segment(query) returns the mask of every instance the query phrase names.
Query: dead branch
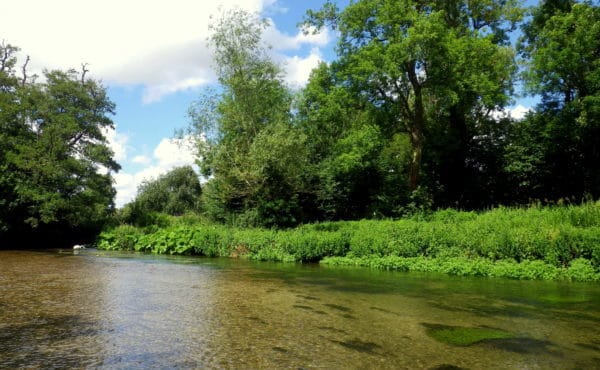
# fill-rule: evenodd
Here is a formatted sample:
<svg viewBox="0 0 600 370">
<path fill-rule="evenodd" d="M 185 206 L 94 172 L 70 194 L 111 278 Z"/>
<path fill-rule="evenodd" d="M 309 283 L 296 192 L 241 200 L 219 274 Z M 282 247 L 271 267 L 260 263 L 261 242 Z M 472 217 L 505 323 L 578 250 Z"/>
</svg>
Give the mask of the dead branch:
<svg viewBox="0 0 600 370">
<path fill-rule="evenodd" d="M 26 86 L 25 85 L 27 81 L 27 66 L 30 60 L 30 56 L 28 54 L 22 68 L 22 75 L 23 75 L 21 83 L 22 86 Z"/>
<path fill-rule="evenodd" d="M 85 76 L 88 71 L 89 73 L 89 71 L 86 67 L 90 64 L 86 63 L 82 63 L 82 69 L 81 82 L 82 86 L 85 82 Z"/>
</svg>

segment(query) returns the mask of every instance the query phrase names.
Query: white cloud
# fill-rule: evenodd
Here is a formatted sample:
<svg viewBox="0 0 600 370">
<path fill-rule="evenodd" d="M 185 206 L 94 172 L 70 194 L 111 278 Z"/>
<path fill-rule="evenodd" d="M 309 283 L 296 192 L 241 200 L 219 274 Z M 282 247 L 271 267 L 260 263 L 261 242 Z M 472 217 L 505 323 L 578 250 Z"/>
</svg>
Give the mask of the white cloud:
<svg viewBox="0 0 600 370">
<path fill-rule="evenodd" d="M 112 175 L 115 182 L 115 187 L 117 194 L 115 199 L 115 203 L 117 207 L 122 207 L 126 203 L 130 201 L 134 198 L 136 194 L 137 188 L 134 175 L 126 173 L 117 173 Z"/>
<path fill-rule="evenodd" d="M 292 36 L 283 33 L 276 29 L 271 22 L 271 26 L 265 31 L 264 37 L 264 41 L 273 48 L 272 58 L 283 66 L 285 73 L 285 81 L 293 88 L 303 87 L 307 82 L 311 72 L 323 59 L 319 48 L 327 45 L 332 39 L 330 31 L 325 28 L 322 31 L 315 34 L 311 31 L 305 34 L 301 29 L 296 35 Z M 304 46 L 311 46 L 312 48 L 309 54 L 305 56 L 293 55 L 295 56 L 288 56 L 283 52 L 293 50 L 297 51 Z"/>
<path fill-rule="evenodd" d="M 154 151 L 154 157 L 158 162 L 159 166 L 166 168 L 170 168 L 194 163 L 195 157 L 195 149 L 193 140 L 189 136 L 183 139 L 162 139 L 161 141 Z"/>
<path fill-rule="evenodd" d="M 158 101 L 164 96 L 178 91 L 181 91 L 195 88 L 207 83 L 209 80 L 202 78 L 188 78 L 180 81 L 176 81 L 151 86 L 146 89 L 143 96 L 143 102 L 147 104 Z"/>
<path fill-rule="evenodd" d="M 148 164 L 148 166 L 138 172 L 130 173 L 121 172 L 113 175 L 115 182 L 115 187 L 117 194 L 115 202 L 118 208 L 134 199 L 138 188 L 143 182 L 153 180 L 166 173 L 175 167 L 195 164 L 195 151 L 193 141 L 189 136 L 181 140 L 168 138 L 163 138 L 154 150 L 152 159 L 142 155 L 134 157 L 133 162 L 135 163 Z"/>
<path fill-rule="evenodd" d="M 532 111 L 532 107 L 526 107 L 520 104 L 510 109 L 498 110 L 491 112 L 491 116 L 496 119 L 506 118 L 508 117 L 512 118 L 516 120 L 520 120 L 524 118 L 528 112 Z"/>
<path fill-rule="evenodd" d="M 286 58 L 284 64 L 286 71 L 286 75 L 285 79 L 288 84 L 293 87 L 303 87 L 307 82 L 310 76 L 311 71 L 318 66 L 318 65 L 322 60 L 319 49 L 314 48 L 308 56 L 303 58 L 297 56 Z"/>
<path fill-rule="evenodd" d="M 512 109 L 511 108 L 508 112 L 509 116 L 515 119 L 519 120 L 523 119 L 526 115 L 528 113 L 532 111 L 532 107 L 526 107 L 522 105 L 518 105 Z"/>
<path fill-rule="evenodd" d="M 114 128 L 103 128 L 102 132 L 108 141 L 108 145 L 114 153 L 114 158 L 117 162 L 126 160 L 127 154 L 127 144 L 129 139 L 127 135 L 122 133 L 117 132 L 116 127 Z"/>
<path fill-rule="evenodd" d="M 33 68 L 78 68 L 84 62 L 89 63 L 92 77 L 101 78 L 110 83 L 123 84 L 141 84 L 147 86 L 149 96 L 156 98 L 161 93 L 168 93 L 182 89 L 189 88 L 190 84 L 182 81 L 206 81 L 211 74 L 210 69 L 211 58 L 204 41 L 208 35 L 209 16 L 220 12 L 220 8 L 226 9 L 236 6 L 252 12 L 260 11 L 271 1 L 261 0 L 218 0 L 208 1 L 186 0 L 172 0 L 168 2 L 151 2 L 139 0 L 95 0 L 83 2 L 76 0 L 21 0 L 8 2 L 2 9 L 7 14 L 27 14 L 27 22 L 18 16 L 4 17 L 0 23 L 0 35 L 9 42 L 22 48 L 24 53 L 31 55 Z"/>
<path fill-rule="evenodd" d="M 32 72 L 43 68 L 79 68 L 82 63 L 89 63 L 90 75 L 116 85 L 142 85 L 146 88 L 143 99 L 145 103 L 155 102 L 167 94 L 196 87 L 214 80 L 212 69 L 212 57 L 205 42 L 209 34 L 210 15 L 219 14 L 221 10 L 236 7 L 252 12 L 269 10 L 282 11 L 275 0 L 214 0 L 210 1 L 188 0 L 173 0 L 166 2 L 139 0 L 90 0 L 83 2 L 76 0 L 21 0 L 8 2 L 2 7 L 5 14 L 26 14 L 27 21 L 17 16 L 2 17 L 0 24 L 0 35 L 9 42 L 22 48 L 24 54 L 30 55 Z M 300 32 L 293 36 L 282 34 L 273 26 L 266 31 L 265 38 L 279 50 L 297 50 L 303 45 L 323 46 L 330 38 L 328 31 L 313 35 L 305 35 Z"/>
<path fill-rule="evenodd" d="M 145 165 L 150 163 L 151 161 L 152 160 L 148 157 L 144 155 L 136 155 L 132 160 L 133 163 Z"/>
<path fill-rule="evenodd" d="M 300 29 L 297 34 L 293 36 L 288 35 L 281 32 L 275 27 L 271 20 L 270 25 L 271 26 L 266 29 L 263 37 L 266 43 L 271 46 L 276 50 L 296 50 L 300 48 L 304 45 L 308 45 L 320 47 L 326 46 L 332 39 L 330 31 L 326 28 L 315 34 L 309 28 L 307 34 Z"/>
</svg>

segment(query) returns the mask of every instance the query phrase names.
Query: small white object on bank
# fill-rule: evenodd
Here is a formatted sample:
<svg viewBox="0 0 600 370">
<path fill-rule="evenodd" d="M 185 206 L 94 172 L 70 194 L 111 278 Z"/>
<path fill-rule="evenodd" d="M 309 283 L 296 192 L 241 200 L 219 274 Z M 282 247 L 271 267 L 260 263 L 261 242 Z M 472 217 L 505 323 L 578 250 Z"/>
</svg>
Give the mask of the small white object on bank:
<svg viewBox="0 0 600 370">
<path fill-rule="evenodd" d="M 76 250 L 85 249 L 85 246 L 76 244 L 76 245 L 73 246 L 73 249 Z"/>
</svg>

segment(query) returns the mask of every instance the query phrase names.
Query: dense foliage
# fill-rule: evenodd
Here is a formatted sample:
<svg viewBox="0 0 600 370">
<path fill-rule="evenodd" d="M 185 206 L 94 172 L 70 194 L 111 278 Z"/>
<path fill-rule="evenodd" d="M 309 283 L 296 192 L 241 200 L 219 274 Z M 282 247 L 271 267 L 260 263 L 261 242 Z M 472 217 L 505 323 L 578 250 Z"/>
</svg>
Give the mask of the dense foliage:
<svg viewBox="0 0 600 370">
<path fill-rule="evenodd" d="M 298 92 L 285 87 L 281 70 L 271 59 L 260 38 L 266 23 L 243 11 L 228 12 L 216 21 L 212 41 L 222 93 L 206 95 L 192 107 L 191 114 L 204 174 L 210 177 L 203 194 L 203 214 L 213 220 L 241 226 L 288 226 L 317 221 L 406 216 L 421 210 L 451 207 L 478 210 L 496 206 L 535 203 L 575 203 L 600 196 L 600 97 L 600 9 L 593 1 L 547 0 L 530 10 L 524 9 L 518 0 L 428 1 L 356 0 L 340 11 L 334 2 L 327 1 L 320 10 L 308 12 L 303 24 L 312 32 L 330 26 L 339 33 L 338 59 L 314 69 L 306 86 Z M 517 96 L 513 88 L 520 79 L 529 94 L 541 96 L 541 103 L 522 120 L 500 114 Z M 523 34 L 517 46 L 510 43 L 510 34 L 520 26 Z"/>
<path fill-rule="evenodd" d="M 216 72 L 224 91 L 217 95 L 206 96 L 204 100 L 193 106 L 190 112 L 200 149 L 202 175 L 211 177 L 203 192 L 203 203 L 206 211 L 213 219 L 223 222 L 240 220 L 246 224 L 287 225 L 297 223 L 304 164 L 306 160 L 303 136 L 292 126 L 290 109 L 291 95 L 283 82 L 281 68 L 269 59 L 266 47 L 262 44 L 261 37 L 265 23 L 242 11 L 237 10 L 224 14 L 213 27 L 214 33 L 210 40 L 215 52 Z"/>
<path fill-rule="evenodd" d="M 515 195 L 522 197 L 555 199 L 572 196 L 579 198 L 587 194 L 597 198 L 600 193 L 600 7 L 589 2 L 559 1 L 545 1 L 533 13 L 532 21 L 524 26 L 524 35 L 520 48 L 527 66 L 524 75 L 529 92 L 541 95 L 542 100 L 535 113 L 512 128 L 512 145 L 506 149 L 511 161 L 507 163 L 508 174 L 515 180 L 512 184 L 520 191 Z"/>
<path fill-rule="evenodd" d="M 145 226 L 153 224 L 160 224 L 161 214 L 179 216 L 188 213 L 198 212 L 200 208 L 201 185 L 198 176 L 191 166 L 183 166 L 175 168 L 153 180 L 148 180 L 143 182 L 138 189 L 136 198 L 119 210 L 116 217 L 119 222 L 141 226 Z"/>
<path fill-rule="evenodd" d="M 307 32 L 318 32 L 329 26 L 339 35 L 337 59 L 314 69 L 305 87 L 295 90 L 285 85 L 283 72 L 262 40 L 267 21 L 237 9 L 215 18 L 210 39 L 220 88 L 205 93 L 190 109 L 190 132 L 196 139 L 201 174 L 208 181 L 201 187 L 192 168 L 180 168 L 140 187 L 137 198 L 123 208 L 112 222 L 128 224 L 103 235 L 103 246 L 210 255 L 248 254 L 257 258 L 310 261 L 333 255 L 358 264 L 402 265 L 407 257 L 415 267 L 424 258 L 482 258 L 486 260 L 540 261 L 560 270 L 583 259 L 598 269 L 597 205 L 568 206 L 600 198 L 600 7 L 593 1 L 545 0 L 528 10 L 517 0 L 355 0 L 341 10 L 329 0 L 320 9 L 308 12 L 303 22 Z M 112 209 L 113 190 L 109 172 L 118 170 L 101 129 L 113 125 L 108 116 L 115 109 L 101 85 L 74 71 L 46 71 L 44 83 L 35 83 L 24 66 L 19 77 L 14 46 L 2 44 L 0 56 L 0 240 L 23 235 L 75 235 L 99 229 Z M 525 204 L 565 205 L 565 209 L 505 210 L 482 214 L 439 212 L 425 223 L 413 218 L 436 209 L 478 210 Z M 523 85 L 525 93 L 541 98 L 537 107 L 520 120 L 501 113 L 519 96 L 514 87 Z M 200 219 L 228 226 L 281 228 L 316 223 L 293 230 L 228 229 L 223 226 L 172 225 L 169 215 L 200 214 Z M 591 213 L 583 225 L 569 221 L 580 209 Z M 371 221 L 326 223 L 332 221 L 408 217 L 405 221 Z M 510 38 L 520 26 L 522 36 L 516 45 Z M 568 219 L 556 222 L 556 213 Z"/>
<path fill-rule="evenodd" d="M 323 260 L 325 264 L 359 265 L 408 271 L 431 271 L 462 275 L 498 276 L 522 279 L 549 279 L 600 280 L 600 203 L 588 203 L 581 206 L 557 207 L 538 207 L 527 209 L 501 208 L 482 213 L 442 210 L 429 215 L 394 221 L 347 221 L 318 223 L 287 230 L 234 228 L 221 225 L 204 223 L 190 216 L 172 219 L 169 224 L 159 228 L 155 226 L 140 228 L 125 225 L 102 233 L 97 246 L 103 249 L 124 249 L 157 253 L 242 257 L 261 260 L 306 262 Z"/>
<path fill-rule="evenodd" d="M 85 77 L 85 66 L 81 74 L 74 71 L 44 71 L 44 83 L 35 83 L 35 76 L 27 76 L 27 62 L 17 71 L 17 47 L 3 43 L 0 47 L 0 246 L 12 247 L 34 244 L 41 239 L 46 244 L 72 242 L 91 237 L 100 230 L 113 209 L 114 190 L 110 173 L 119 169 L 108 146 L 104 131 L 112 126 L 112 122 L 108 116 L 114 112 L 114 104 L 108 99 L 105 89 L 97 82 Z"/>
</svg>

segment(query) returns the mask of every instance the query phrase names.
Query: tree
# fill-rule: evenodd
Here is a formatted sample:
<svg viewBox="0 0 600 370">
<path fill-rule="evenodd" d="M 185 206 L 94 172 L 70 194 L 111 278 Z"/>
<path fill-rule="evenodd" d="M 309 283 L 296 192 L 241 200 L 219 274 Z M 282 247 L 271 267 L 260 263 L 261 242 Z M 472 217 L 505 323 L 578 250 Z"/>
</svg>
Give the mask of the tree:
<svg viewBox="0 0 600 370">
<path fill-rule="evenodd" d="M 394 204 L 398 204 L 397 197 L 406 196 L 406 191 L 400 191 L 403 184 L 396 181 L 405 174 L 406 161 L 397 158 L 398 153 L 404 153 L 398 146 L 406 136 L 398 135 L 391 140 L 385 138 L 388 133 L 377 124 L 383 114 L 372 106 L 367 100 L 346 88 L 333 69 L 325 63 L 321 63 L 312 73 L 306 86 L 301 93 L 297 103 L 297 113 L 295 117 L 298 126 L 306 136 L 307 148 L 310 165 L 307 170 L 308 184 L 313 198 L 304 205 L 312 220 L 351 219 L 370 217 L 374 214 L 390 214 Z M 394 184 L 393 191 L 388 191 L 390 184 Z"/>
<path fill-rule="evenodd" d="M 308 13 L 306 23 L 318 30 L 328 24 L 340 32 L 338 51 L 340 58 L 333 66 L 343 76 L 347 85 L 368 98 L 373 105 L 393 114 L 387 125 L 393 127 L 396 132 L 407 132 L 410 141 L 411 153 L 408 174 L 408 188 L 414 192 L 421 184 L 423 153 L 426 142 L 426 132 L 432 122 L 445 121 L 451 124 L 464 124 L 465 116 L 480 112 L 489 112 L 508 103 L 514 67 L 512 50 L 507 44 L 507 35 L 521 15 L 516 0 L 494 1 L 472 1 L 360 0 L 352 3 L 341 12 L 329 1 L 320 11 Z"/>
<path fill-rule="evenodd" d="M 262 33 L 266 23 L 255 16 L 240 10 L 233 10 L 222 15 L 212 26 L 213 34 L 210 39 L 214 51 L 217 76 L 222 87 L 222 94 L 209 96 L 191 108 L 190 113 L 193 129 L 198 140 L 203 175 L 212 176 L 205 188 L 204 203 L 209 216 L 222 221 L 236 219 L 242 223 L 263 225 L 290 224 L 298 222 L 302 170 L 306 157 L 302 154 L 304 138 L 292 125 L 290 111 L 291 95 L 282 80 L 280 67 L 270 59 L 267 48 L 262 41 Z"/>
<path fill-rule="evenodd" d="M 44 235 L 56 237 L 75 237 L 98 230 L 113 209 L 114 192 L 110 172 L 119 170 L 119 165 L 114 161 L 103 131 L 113 125 L 108 115 L 114 113 L 114 104 L 108 99 L 105 89 L 98 83 L 73 70 L 65 71 L 44 71 L 45 83 L 36 83 L 28 78 L 25 63 L 22 69 L 22 78 L 17 78 L 15 53 L 18 49 L 9 45 L 3 45 L 0 49 L 0 140 L 0 167 L 3 172 L 0 184 L 0 195 L 4 204 L 2 218 L 3 227 L 7 233 L 4 237 L 22 239 Z"/>
<path fill-rule="evenodd" d="M 512 173 L 525 179 L 538 190 L 532 191 L 534 196 L 555 199 L 573 196 L 580 198 L 586 194 L 596 197 L 600 195 L 600 7 L 590 2 L 580 2 L 561 0 L 544 1 L 533 10 L 532 20 L 523 26 L 524 36 L 521 41 L 520 50 L 525 63 L 524 79 L 529 93 L 541 95 L 542 100 L 535 113 L 521 124 L 521 132 L 526 134 L 529 140 L 516 141 L 512 151 Z M 532 161 L 536 163 L 537 171 L 528 174 L 518 170 L 531 167 L 520 165 Z M 534 153 L 526 148 L 538 148 Z M 517 153 L 528 153 L 521 157 Z"/>
<path fill-rule="evenodd" d="M 138 188 L 138 192 L 135 200 L 139 207 L 146 212 L 159 212 L 171 215 L 181 215 L 187 212 L 193 212 L 198 210 L 199 203 L 201 192 L 201 187 L 198 176 L 191 166 L 176 167 L 153 181 L 146 181 Z"/>
</svg>

